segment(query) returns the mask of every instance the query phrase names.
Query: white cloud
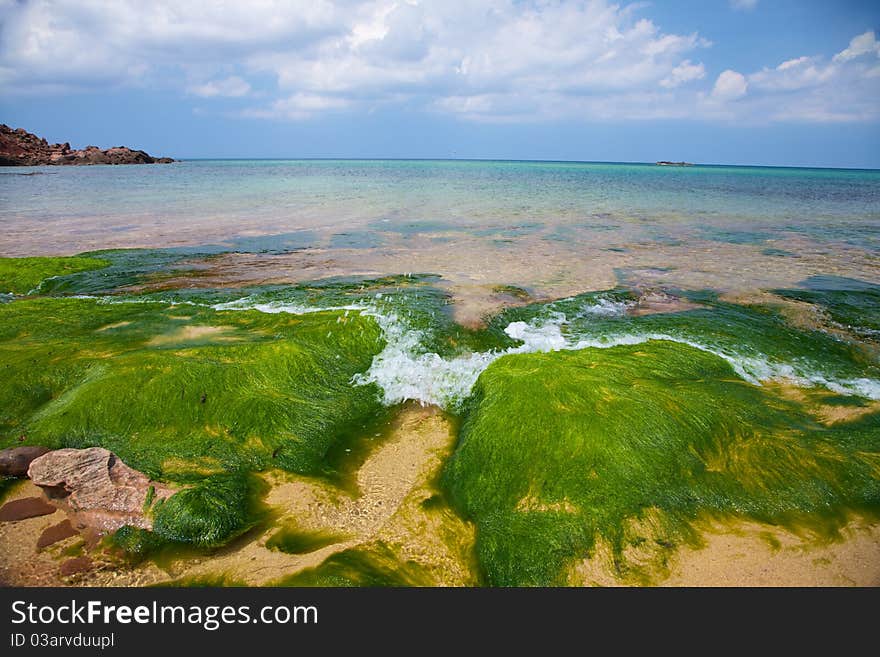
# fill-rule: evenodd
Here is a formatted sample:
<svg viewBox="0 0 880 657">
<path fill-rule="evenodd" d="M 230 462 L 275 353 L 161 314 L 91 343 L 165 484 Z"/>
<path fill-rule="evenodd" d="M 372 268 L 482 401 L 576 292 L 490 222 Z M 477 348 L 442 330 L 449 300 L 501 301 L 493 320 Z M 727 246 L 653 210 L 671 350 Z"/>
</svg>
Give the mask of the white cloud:
<svg viewBox="0 0 880 657">
<path fill-rule="evenodd" d="M 749 11 L 754 9 L 758 5 L 758 0 L 729 0 L 729 4 L 733 9 L 741 11 Z"/>
<path fill-rule="evenodd" d="M 0 5 L 0 68 L 6 73 L 0 82 L 15 91 L 29 91 L 50 83 L 61 89 L 149 83 L 161 82 L 169 69 L 185 74 L 192 69 L 211 68 L 218 60 L 246 58 L 256 47 L 304 47 L 336 30 L 345 33 L 344 6 L 324 0 L 260 0 L 220 3 L 203 0 L 141 2 L 137 0 L 31 0 Z"/>
<path fill-rule="evenodd" d="M 334 108 L 360 108 L 398 101 L 465 115 L 498 112 L 534 120 L 566 114 L 566 107 L 584 107 L 584 98 L 603 96 L 601 103 L 592 103 L 610 116 L 643 113 L 644 108 L 626 106 L 636 92 L 675 88 L 706 75 L 702 64 L 691 54 L 711 44 L 697 34 L 669 34 L 638 13 L 641 7 L 612 5 L 605 0 L 446 0 L 437 3 L 412 0 L 306 0 L 227 3 L 222 7 L 206 0 L 145 2 L 122 0 L 107 4 L 96 0 L 35 0 L 25 4 L 0 5 L 0 87 L 9 93 L 44 93 L 47 89 L 96 88 L 131 85 L 179 87 L 191 94 L 211 98 L 248 95 L 256 78 L 276 81 L 277 91 L 266 94 L 265 106 L 251 108 L 249 115 L 307 117 L 323 109 L 305 107 L 307 98 L 321 98 Z M 556 98 L 561 105 L 551 106 L 547 99 Z"/>
<path fill-rule="evenodd" d="M 784 61 L 773 68 L 766 67 L 747 76 L 750 97 L 740 102 L 743 111 L 767 121 L 807 121 L 820 122 L 875 121 L 880 119 L 880 52 L 873 31 L 853 37 L 848 47 L 830 59 L 818 55 L 797 57 Z"/>
<path fill-rule="evenodd" d="M 288 97 L 276 100 L 268 108 L 253 108 L 242 112 L 242 116 L 256 118 L 275 118 L 293 120 L 303 120 L 313 117 L 316 113 L 344 109 L 351 104 L 346 99 L 305 93 L 297 93 Z"/>
<path fill-rule="evenodd" d="M 835 56 L 795 53 L 786 61 L 748 72 L 733 61 L 709 68 L 699 57 L 711 44 L 697 33 L 681 34 L 665 31 L 644 14 L 650 9 L 641 4 L 616 5 L 607 0 L 265 0 L 218 3 L 207 0 L 156 0 L 147 4 L 138 0 L 33 0 L 25 2 L 0 1 L 0 95 L 48 94 L 74 90 L 138 86 L 205 98 L 202 111 L 221 106 L 225 97 L 251 98 L 245 116 L 302 121 L 329 112 L 361 112 L 394 105 L 480 121 L 515 121 L 678 118 L 807 121 L 873 120 L 880 118 L 880 47 L 873 32 L 860 34 Z"/>
<path fill-rule="evenodd" d="M 734 100 L 740 98 L 746 94 L 748 86 L 745 76 L 735 71 L 729 69 L 722 72 L 718 77 L 712 90 L 711 95 L 714 100 L 725 101 Z"/>
<path fill-rule="evenodd" d="M 785 61 L 773 69 L 765 68 L 749 76 L 749 84 L 756 88 L 771 92 L 778 91 L 790 91 L 822 85 L 831 82 L 840 69 L 835 64 L 824 64 L 820 58 L 804 56 Z"/>
<path fill-rule="evenodd" d="M 672 70 L 668 76 L 660 81 L 660 85 L 666 88 L 674 88 L 690 81 L 702 79 L 705 77 L 705 69 L 702 63 L 692 64 L 691 61 L 686 59 Z"/>
<path fill-rule="evenodd" d="M 878 42 L 873 31 L 869 31 L 853 38 L 850 42 L 849 47 L 837 54 L 833 58 L 835 62 L 846 62 L 868 54 L 873 54 L 880 58 L 880 42 Z"/>
<path fill-rule="evenodd" d="M 210 81 L 200 84 L 191 85 L 189 88 L 190 93 L 207 98 L 220 96 L 225 97 L 239 97 L 247 95 L 251 90 L 250 84 L 239 76 L 232 76 L 227 78 Z"/>
</svg>

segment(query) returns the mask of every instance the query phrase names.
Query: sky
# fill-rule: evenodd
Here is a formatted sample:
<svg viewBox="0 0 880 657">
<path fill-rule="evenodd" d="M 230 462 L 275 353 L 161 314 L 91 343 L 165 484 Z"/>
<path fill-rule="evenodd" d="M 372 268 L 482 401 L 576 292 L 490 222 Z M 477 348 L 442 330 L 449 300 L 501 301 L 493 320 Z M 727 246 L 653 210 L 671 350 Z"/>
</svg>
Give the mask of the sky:
<svg viewBox="0 0 880 657">
<path fill-rule="evenodd" d="M 180 158 L 240 157 L 477 158 L 650 162 L 663 159 L 710 163 L 880 168 L 880 2 L 873 0 L 662 0 L 632 3 L 597 0 L 260 0 L 209 2 L 202 0 L 0 0 L 0 121 L 76 147 L 126 145 Z"/>
</svg>

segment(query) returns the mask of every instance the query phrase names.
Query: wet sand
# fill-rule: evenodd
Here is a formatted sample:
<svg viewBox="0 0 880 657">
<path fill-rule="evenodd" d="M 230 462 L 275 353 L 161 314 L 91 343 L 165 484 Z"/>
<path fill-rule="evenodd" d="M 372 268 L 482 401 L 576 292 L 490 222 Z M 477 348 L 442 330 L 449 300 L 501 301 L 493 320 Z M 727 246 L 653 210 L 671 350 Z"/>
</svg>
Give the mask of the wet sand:
<svg viewBox="0 0 880 657">
<path fill-rule="evenodd" d="M 685 546 L 676 556 L 669 577 L 659 583 L 664 586 L 880 586 L 880 528 L 863 520 L 855 520 L 843 530 L 841 542 L 824 544 L 804 539 L 788 532 L 755 523 L 739 523 L 731 527 L 708 525 L 701 533 L 707 545 L 699 550 Z"/>
<path fill-rule="evenodd" d="M 37 549 L 37 540 L 46 530 L 64 520 L 63 512 L 0 524 L 0 586 L 141 586 L 181 580 L 222 577 L 252 585 L 263 585 L 319 564 L 332 555 L 356 546 L 387 545 L 402 559 L 418 563 L 439 586 L 477 585 L 473 567 L 474 526 L 449 512 L 426 512 L 420 503 L 437 493 L 432 486 L 454 443 L 454 433 L 446 417 L 437 409 L 408 404 L 395 421 L 390 435 L 367 459 L 355 477 L 359 493 L 353 495 L 319 480 L 276 471 L 264 474 L 270 488 L 265 500 L 275 513 L 272 525 L 248 534 L 210 556 L 182 557 L 163 569 L 151 562 L 127 568 L 98 550 L 87 552 L 93 563 L 87 571 L 63 576 L 62 566 L 81 557 L 82 536 L 67 537 L 46 548 Z M 577 586 L 646 584 L 668 586 L 880 586 L 880 526 L 855 516 L 833 543 L 799 535 L 772 526 L 742 521 L 700 523 L 702 547 L 681 546 L 660 566 L 654 554 L 637 577 L 615 575 L 609 550 L 599 547 L 591 558 L 574 567 L 569 583 Z M 303 531 L 320 531 L 339 537 L 335 542 L 305 554 L 288 554 L 265 547 L 274 532 L 289 521 Z M 39 494 L 39 489 L 25 480 L 7 499 L 21 499 Z"/>
<path fill-rule="evenodd" d="M 467 555 L 474 541 L 472 526 L 450 514 L 426 513 L 420 503 L 436 493 L 432 483 L 455 441 L 451 426 L 439 409 L 409 405 L 397 416 L 388 439 L 379 446 L 358 471 L 356 481 L 359 493 L 355 496 L 319 480 L 273 471 L 264 476 L 271 487 L 265 500 L 275 514 L 271 526 L 248 534 L 209 556 L 178 559 L 164 570 L 150 561 L 129 569 L 96 550 L 89 553 L 94 563 L 94 569 L 65 578 L 60 571 L 62 565 L 80 553 L 70 550 L 83 542 L 81 537 L 69 537 L 41 550 L 35 546 L 44 531 L 64 519 L 63 512 L 14 522 L 0 523 L 0 586 L 143 586 L 176 580 L 220 575 L 252 585 L 262 585 L 320 564 L 327 557 L 352 547 L 382 543 L 392 547 L 403 559 L 417 562 L 439 585 L 475 585 Z M 288 554 L 267 548 L 265 543 L 280 526 L 292 521 L 302 530 L 322 530 L 345 538 L 307 554 Z M 24 480 L 6 501 L 39 495 L 39 488 Z"/>
</svg>

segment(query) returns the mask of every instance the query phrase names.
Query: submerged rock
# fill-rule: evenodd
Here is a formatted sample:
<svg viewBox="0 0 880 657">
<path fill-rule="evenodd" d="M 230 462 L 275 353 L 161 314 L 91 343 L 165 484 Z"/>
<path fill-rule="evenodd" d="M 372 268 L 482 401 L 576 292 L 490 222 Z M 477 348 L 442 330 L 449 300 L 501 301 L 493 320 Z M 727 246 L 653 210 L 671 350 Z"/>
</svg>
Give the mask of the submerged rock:
<svg viewBox="0 0 880 657">
<path fill-rule="evenodd" d="M 0 450 L 0 476 L 21 477 L 27 476 L 28 468 L 32 461 L 50 451 L 48 448 L 36 446 L 24 446 Z"/>
<path fill-rule="evenodd" d="M 8 522 L 13 521 L 17 521 L 51 514 L 56 512 L 57 508 L 38 497 L 31 497 L 13 500 L 7 503 L 0 508 L 0 521 Z"/>
<path fill-rule="evenodd" d="M 47 528 L 43 531 L 37 541 L 36 547 L 40 549 L 56 543 L 70 537 L 77 535 L 77 531 L 72 525 L 69 519 L 65 520 Z"/>
<path fill-rule="evenodd" d="M 71 149 L 69 143 L 49 145 L 47 141 L 21 128 L 15 129 L 0 123 L 0 166 L 74 165 L 109 164 L 146 164 L 175 162 L 172 158 L 155 158 L 143 151 L 120 146 L 103 150 L 95 146 L 88 146 L 84 149 Z"/>
<path fill-rule="evenodd" d="M 111 452 L 102 448 L 95 447 L 86 449 L 61 449 L 50 452 L 36 459 L 31 463 L 28 473 L 33 483 L 43 488 L 50 502 L 70 515 L 74 527 L 105 533 L 112 532 L 126 524 L 144 529 L 152 529 L 152 519 L 148 511 L 153 502 L 171 496 L 175 491 L 167 486 L 152 481 L 144 474 L 129 467 Z"/>
<path fill-rule="evenodd" d="M 61 564 L 59 571 L 60 575 L 67 577 L 87 572 L 93 569 L 95 565 L 91 558 L 87 556 L 80 556 L 68 560 Z"/>
</svg>

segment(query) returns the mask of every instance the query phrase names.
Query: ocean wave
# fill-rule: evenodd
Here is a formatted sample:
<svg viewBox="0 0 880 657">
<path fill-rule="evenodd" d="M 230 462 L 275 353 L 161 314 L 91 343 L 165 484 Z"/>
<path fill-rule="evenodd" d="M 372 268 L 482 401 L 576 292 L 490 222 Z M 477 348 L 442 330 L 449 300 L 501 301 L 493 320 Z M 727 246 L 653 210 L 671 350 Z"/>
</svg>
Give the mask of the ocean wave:
<svg viewBox="0 0 880 657">
<path fill-rule="evenodd" d="M 367 311 L 371 309 L 367 306 L 362 304 L 353 304 L 338 306 L 331 306 L 321 307 L 277 301 L 263 303 L 254 301 L 250 296 L 233 301 L 209 305 L 212 309 L 220 311 L 229 310 L 256 310 L 260 312 L 271 314 L 283 313 L 296 314 L 306 314 L 319 312 L 340 311 Z"/>
<path fill-rule="evenodd" d="M 880 381 L 867 378 L 840 379 L 812 370 L 809 366 L 773 361 L 767 357 L 735 353 L 679 335 L 657 332 L 633 332 L 586 336 L 562 332 L 571 322 L 563 312 L 553 311 L 529 322 L 517 321 L 509 323 L 504 329 L 505 334 L 520 344 L 506 349 L 472 353 L 446 358 L 425 349 L 428 336 L 425 331 L 410 327 L 398 313 L 384 309 L 371 302 L 334 306 L 310 306 L 277 301 L 263 303 L 247 298 L 210 306 L 220 311 L 255 310 L 262 312 L 301 314 L 330 311 L 355 311 L 374 318 L 383 334 L 385 346 L 374 358 L 368 370 L 353 377 L 352 383 L 356 385 L 375 384 L 382 391 L 383 403 L 392 405 L 406 401 L 415 401 L 425 405 L 436 405 L 446 409 L 455 408 L 469 396 L 481 373 L 496 360 L 507 355 L 579 350 L 641 344 L 651 341 L 668 341 L 686 345 L 714 355 L 726 361 L 740 378 L 754 385 L 776 380 L 789 382 L 805 387 L 820 386 L 840 394 L 860 396 L 880 401 Z M 601 299 L 578 309 L 577 317 L 623 315 L 629 304 Z"/>
</svg>

